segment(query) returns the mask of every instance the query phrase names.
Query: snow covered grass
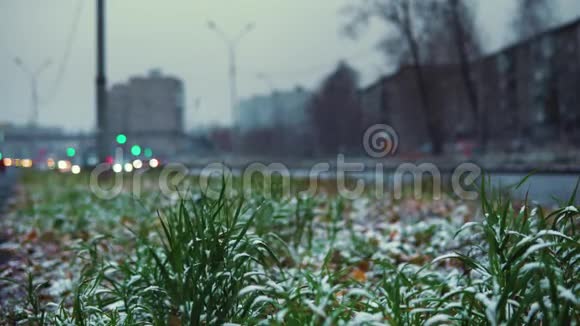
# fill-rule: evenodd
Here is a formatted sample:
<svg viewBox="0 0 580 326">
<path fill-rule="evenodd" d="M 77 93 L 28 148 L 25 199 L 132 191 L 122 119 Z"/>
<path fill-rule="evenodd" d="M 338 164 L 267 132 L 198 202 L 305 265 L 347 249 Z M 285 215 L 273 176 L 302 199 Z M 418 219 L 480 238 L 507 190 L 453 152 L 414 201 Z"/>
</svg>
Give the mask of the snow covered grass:
<svg viewBox="0 0 580 326">
<path fill-rule="evenodd" d="M 347 200 L 327 195 L 296 195 L 289 198 L 265 198 L 258 192 L 245 199 L 222 192 L 214 200 L 195 190 L 164 198 L 147 190 L 138 201 L 126 193 L 112 200 L 101 200 L 90 194 L 84 180 L 67 176 L 28 176 L 16 208 L 2 221 L 3 237 L 8 240 L 0 248 L 12 255 L 12 259 L 0 268 L 0 320 L 7 324 L 50 325 L 194 325 L 205 324 L 354 325 L 531 324 L 556 325 L 577 324 L 580 318 L 580 285 L 578 281 L 580 246 L 577 232 L 579 212 L 572 199 L 561 203 L 561 208 L 548 211 L 528 203 L 516 204 L 499 195 L 483 196 L 480 205 L 475 206 L 447 197 L 439 201 L 424 201 L 363 198 Z"/>
</svg>

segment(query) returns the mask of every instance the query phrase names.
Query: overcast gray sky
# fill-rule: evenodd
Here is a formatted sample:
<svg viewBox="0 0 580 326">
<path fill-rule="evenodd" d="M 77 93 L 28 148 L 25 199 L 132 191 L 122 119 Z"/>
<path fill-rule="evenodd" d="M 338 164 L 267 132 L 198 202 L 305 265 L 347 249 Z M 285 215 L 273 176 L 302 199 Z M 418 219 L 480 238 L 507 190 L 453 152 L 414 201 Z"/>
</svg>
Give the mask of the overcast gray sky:
<svg viewBox="0 0 580 326">
<path fill-rule="evenodd" d="M 186 85 L 186 124 L 189 129 L 199 124 L 226 123 L 229 118 L 227 70 L 227 58 L 224 43 L 207 28 L 207 20 L 214 20 L 226 33 L 235 34 L 250 21 L 257 26 L 242 42 L 238 52 L 240 97 L 271 91 L 266 83 L 255 76 L 259 73 L 266 73 L 277 88 L 289 88 L 299 84 L 313 89 L 341 58 L 346 58 L 361 74 L 361 83 L 368 84 L 388 70 L 381 55 L 373 48 L 385 29 L 380 25 L 372 26 L 362 39 L 354 42 L 339 33 L 346 19 L 338 13 L 340 8 L 355 0 L 163 0 L 108 0 L 107 12 L 108 16 L 108 84 L 124 81 L 132 75 L 142 75 L 152 68 L 160 68 L 166 73 L 183 79 Z M 81 19 L 62 82 L 56 83 L 59 65 L 62 61 L 66 42 L 80 0 L 0 0 L 0 122 L 24 123 L 29 120 L 31 103 L 29 83 L 23 72 L 13 63 L 16 55 L 33 70 L 49 58 L 54 62 L 41 76 L 39 88 L 42 105 L 40 109 L 40 123 L 75 130 L 88 130 L 94 127 L 95 23 L 95 1 L 83 0 Z M 479 20 L 488 51 L 496 49 L 510 39 L 509 23 L 515 0 L 474 0 L 479 8 Z M 557 0 L 560 14 L 566 20 L 580 14 L 580 0 Z M 200 107 L 196 111 L 193 104 L 196 98 L 200 98 Z"/>
</svg>

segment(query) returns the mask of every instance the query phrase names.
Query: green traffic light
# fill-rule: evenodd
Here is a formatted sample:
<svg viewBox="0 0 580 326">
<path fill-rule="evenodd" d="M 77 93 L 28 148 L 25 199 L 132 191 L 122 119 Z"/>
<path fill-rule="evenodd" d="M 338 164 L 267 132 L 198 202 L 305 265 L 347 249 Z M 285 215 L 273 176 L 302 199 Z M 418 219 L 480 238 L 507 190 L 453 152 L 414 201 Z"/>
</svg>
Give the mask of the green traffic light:
<svg viewBox="0 0 580 326">
<path fill-rule="evenodd" d="M 3 159 L 3 155 L 1 151 L 0 153 L 0 159 L 1 161 Z"/>
<path fill-rule="evenodd" d="M 145 147 L 144 152 L 145 157 L 150 158 L 153 156 L 153 152 L 150 148 L 146 148 Z"/>
<path fill-rule="evenodd" d="M 125 144 L 127 142 L 127 138 L 126 135 L 122 134 L 118 134 L 116 137 L 116 140 L 118 144 Z"/>
<path fill-rule="evenodd" d="M 68 147 L 66 151 L 67 156 L 70 157 L 74 157 L 76 154 L 76 150 L 72 147 Z"/>
<path fill-rule="evenodd" d="M 141 153 L 141 147 L 138 145 L 133 145 L 131 148 L 131 153 L 135 156 L 139 156 Z"/>
</svg>

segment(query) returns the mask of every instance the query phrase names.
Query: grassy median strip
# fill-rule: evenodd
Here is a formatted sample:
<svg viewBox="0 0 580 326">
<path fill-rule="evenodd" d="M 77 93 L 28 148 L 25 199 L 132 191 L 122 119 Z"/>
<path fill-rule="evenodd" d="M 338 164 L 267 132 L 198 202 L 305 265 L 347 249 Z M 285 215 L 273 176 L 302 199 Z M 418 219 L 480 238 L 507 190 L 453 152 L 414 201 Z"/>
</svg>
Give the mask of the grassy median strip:
<svg viewBox="0 0 580 326">
<path fill-rule="evenodd" d="M 481 206 L 474 207 L 448 196 L 439 201 L 363 198 L 348 200 L 322 194 L 313 195 L 297 194 L 287 197 L 265 198 L 258 190 L 248 198 L 230 194 L 222 187 L 216 199 L 192 188 L 164 198 L 153 190 L 144 191 L 138 200 L 125 192 L 111 200 L 99 199 L 90 192 L 86 182 L 66 176 L 50 175 L 50 184 L 28 175 L 19 203 L 3 222 L 4 237 L 11 240 L 1 246 L 14 257 L 0 271 L 1 318 L 3 322 L 33 325 L 196 325 L 205 324 L 352 325 L 531 324 L 554 325 L 577 324 L 580 319 L 580 285 L 578 281 L 580 246 L 577 232 L 579 211 L 574 204 L 575 194 L 558 209 L 547 210 L 529 203 L 514 203 L 504 196 L 488 197 L 482 188 Z M 64 186 L 54 188 L 54 181 Z"/>
</svg>

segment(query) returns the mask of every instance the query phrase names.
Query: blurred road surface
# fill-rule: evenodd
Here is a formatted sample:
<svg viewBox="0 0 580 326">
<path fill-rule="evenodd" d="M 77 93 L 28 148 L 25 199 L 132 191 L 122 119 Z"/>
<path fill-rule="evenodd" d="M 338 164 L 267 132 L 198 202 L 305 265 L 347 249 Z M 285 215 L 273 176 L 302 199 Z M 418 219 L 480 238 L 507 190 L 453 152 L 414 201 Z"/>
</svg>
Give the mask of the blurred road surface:
<svg viewBox="0 0 580 326">
<path fill-rule="evenodd" d="M 8 169 L 0 172 L 0 219 L 4 217 L 5 207 L 7 201 L 13 194 L 14 186 L 16 182 L 18 172 L 14 169 Z M 9 255 L 7 252 L 0 250 L 0 265 L 2 265 L 9 259 Z M 4 242 L 0 233 L 0 243 Z"/>
</svg>

